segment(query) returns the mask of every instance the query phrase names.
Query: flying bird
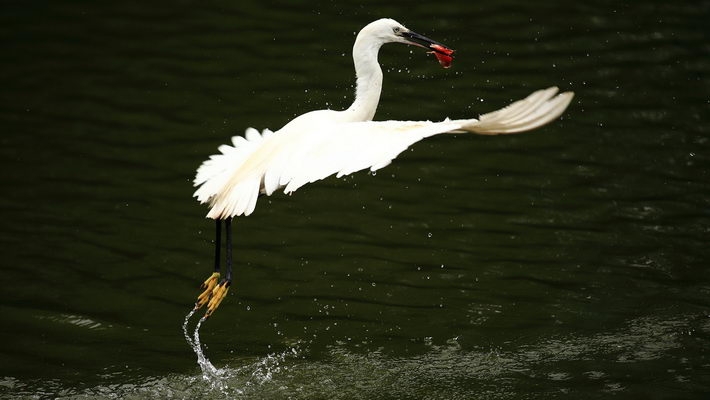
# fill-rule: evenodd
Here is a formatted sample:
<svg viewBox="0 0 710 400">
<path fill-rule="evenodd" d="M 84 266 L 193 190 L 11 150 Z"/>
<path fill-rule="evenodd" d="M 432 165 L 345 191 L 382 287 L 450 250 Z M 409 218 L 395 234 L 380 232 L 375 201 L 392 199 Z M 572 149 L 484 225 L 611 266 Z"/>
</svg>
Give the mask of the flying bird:
<svg viewBox="0 0 710 400">
<path fill-rule="evenodd" d="M 387 43 L 400 43 L 421 47 L 434 54 L 441 65 L 446 68 L 451 65 L 454 51 L 440 43 L 414 32 L 392 19 L 384 18 L 370 23 L 358 33 L 352 50 L 356 76 L 356 95 L 351 107 L 341 111 L 327 109 L 308 112 L 295 118 L 276 131 L 248 128 L 243 136 L 233 136 L 231 145 L 223 145 L 218 148 L 220 154 L 213 155 L 198 168 L 193 184 L 198 187 L 194 194 L 198 201 L 210 205 L 207 217 L 215 220 L 215 258 L 214 271 L 202 284 L 202 291 L 195 304 L 195 310 L 207 305 L 205 318 L 209 317 L 225 298 L 232 281 L 232 219 L 237 216 L 248 216 L 253 212 L 260 195 L 270 195 L 280 188 L 289 194 L 302 186 L 335 174 L 339 177 L 368 168 L 375 171 L 388 165 L 396 157 L 414 143 L 431 136 L 444 133 L 471 133 L 487 135 L 518 133 L 537 128 L 559 117 L 573 99 L 573 92 L 558 93 L 558 88 L 554 87 L 538 91 L 497 111 L 482 115 L 477 119 L 444 120 L 439 122 L 423 121 L 372 121 L 378 105 L 382 86 L 383 74 L 378 61 L 378 53 L 381 46 Z M 223 224 L 226 232 L 225 255 L 226 273 L 221 277 L 220 255 L 222 228 Z"/>
</svg>

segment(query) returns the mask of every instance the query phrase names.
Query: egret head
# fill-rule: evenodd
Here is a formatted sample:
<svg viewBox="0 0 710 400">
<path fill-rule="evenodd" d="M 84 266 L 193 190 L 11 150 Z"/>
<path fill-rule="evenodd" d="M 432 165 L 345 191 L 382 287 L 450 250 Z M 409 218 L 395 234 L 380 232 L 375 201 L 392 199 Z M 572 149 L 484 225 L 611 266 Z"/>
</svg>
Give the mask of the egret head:
<svg viewBox="0 0 710 400">
<path fill-rule="evenodd" d="M 387 18 L 383 18 L 375 21 L 364 27 L 358 36 L 367 37 L 382 44 L 387 43 L 400 43 L 418 46 L 426 49 L 437 57 L 441 65 L 447 68 L 451 65 L 453 50 L 442 44 L 410 30 L 395 20 Z"/>
</svg>

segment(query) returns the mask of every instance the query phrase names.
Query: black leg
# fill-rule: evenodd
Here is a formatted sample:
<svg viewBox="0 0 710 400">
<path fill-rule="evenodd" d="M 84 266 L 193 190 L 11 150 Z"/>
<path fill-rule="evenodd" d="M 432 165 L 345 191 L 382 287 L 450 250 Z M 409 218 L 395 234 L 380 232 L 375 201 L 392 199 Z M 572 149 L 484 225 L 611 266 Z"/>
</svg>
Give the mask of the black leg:
<svg viewBox="0 0 710 400">
<path fill-rule="evenodd" d="M 220 272 L 221 244 L 221 233 L 222 221 L 219 219 L 215 219 L 216 230 L 215 231 L 215 248 L 214 267 L 214 271 L 218 273 Z"/>
<path fill-rule="evenodd" d="M 231 284 L 232 278 L 232 218 L 230 217 L 225 220 L 226 230 L 226 274 L 225 278 L 227 283 L 227 285 Z"/>
<path fill-rule="evenodd" d="M 216 218 L 215 223 L 215 249 L 214 272 L 204 282 L 201 286 L 203 292 L 199 295 L 195 305 L 196 310 L 209 303 L 212 297 L 214 289 L 218 286 L 220 276 L 221 242 L 221 227 L 222 221 Z"/>
<path fill-rule="evenodd" d="M 212 290 L 210 291 L 207 306 L 207 310 L 204 318 L 208 318 L 215 311 L 227 294 L 232 280 L 232 218 L 230 217 L 224 219 L 226 231 L 226 241 L 225 245 L 226 249 L 226 276 L 216 284 L 217 280 L 220 276 L 219 272 L 214 272 L 213 276 L 217 276 L 215 280 L 211 281 L 214 285 Z M 215 265 L 216 271 L 219 271 L 219 248 L 221 244 L 219 238 L 221 235 L 220 221 L 218 221 L 216 234 L 218 238 L 217 245 L 215 252 L 216 258 Z"/>
</svg>

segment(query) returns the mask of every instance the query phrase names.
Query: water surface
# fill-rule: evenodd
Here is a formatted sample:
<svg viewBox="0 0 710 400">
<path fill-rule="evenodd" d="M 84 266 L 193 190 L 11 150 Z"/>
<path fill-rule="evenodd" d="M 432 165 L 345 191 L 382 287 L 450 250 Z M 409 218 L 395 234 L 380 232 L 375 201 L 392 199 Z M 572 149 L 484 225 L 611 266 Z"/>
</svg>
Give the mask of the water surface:
<svg viewBox="0 0 710 400">
<path fill-rule="evenodd" d="M 243 3 L 98 4 L 59 1 L 48 3 L 8 3 L 0 14 L 3 49 L 0 166 L 4 194 L 1 198 L 0 396 L 10 398 L 438 398 L 442 399 L 597 398 L 614 394 L 628 398 L 704 398 L 710 390 L 710 295 L 708 119 L 710 100 L 707 21 L 710 3 L 627 2 L 472 2 L 335 4 Z M 201 342 L 221 377 L 205 380 L 180 326 L 212 264 L 212 223 L 191 196 L 193 170 L 219 145 L 248 127 L 277 129 L 294 116 L 312 109 L 346 107 L 352 99 L 353 74 L 350 53 L 355 32 L 371 20 L 387 15 L 458 50 L 453 69 L 445 70 L 420 50 L 391 44 L 381 50 L 385 84 L 377 119 L 422 119 L 463 118 L 494 110 L 539 88 L 555 85 L 578 94 L 564 118 L 533 133 L 508 137 L 442 136 L 417 144 L 384 170 L 317 182 L 293 194 L 261 199 L 254 215 L 235 222 L 237 278 L 227 300 L 201 330 Z"/>
</svg>

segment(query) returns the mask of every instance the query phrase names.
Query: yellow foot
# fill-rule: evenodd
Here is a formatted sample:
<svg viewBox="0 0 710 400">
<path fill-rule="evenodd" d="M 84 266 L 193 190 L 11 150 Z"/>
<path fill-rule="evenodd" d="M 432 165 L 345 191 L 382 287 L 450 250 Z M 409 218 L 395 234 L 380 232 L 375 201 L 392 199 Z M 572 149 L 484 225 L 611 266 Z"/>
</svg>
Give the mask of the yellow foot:
<svg viewBox="0 0 710 400">
<path fill-rule="evenodd" d="M 207 306 L 207 310 L 204 317 L 207 318 L 215 311 L 222 301 L 226 296 L 229 290 L 230 282 L 228 281 L 223 281 L 213 289 L 211 297 Z"/>
<path fill-rule="evenodd" d="M 199 295 L 194 308 L 196 310 L 207 304 L 211 297 L 214 289 L 216 287 L 220 277 L 220 272 L 214 272 L 210 277 L 205 280 L 201 287 L 204 291 Z"/>
</svg>

